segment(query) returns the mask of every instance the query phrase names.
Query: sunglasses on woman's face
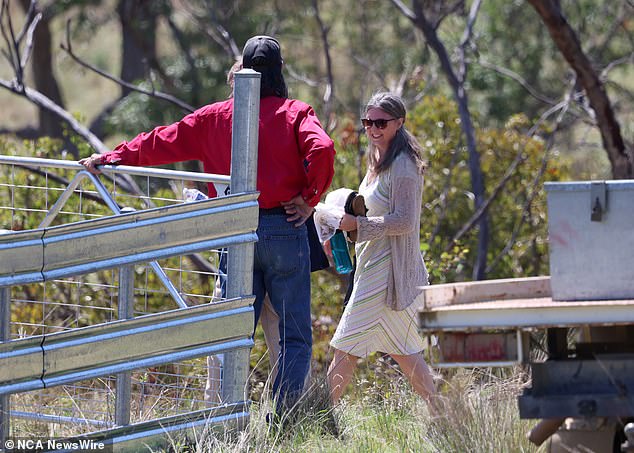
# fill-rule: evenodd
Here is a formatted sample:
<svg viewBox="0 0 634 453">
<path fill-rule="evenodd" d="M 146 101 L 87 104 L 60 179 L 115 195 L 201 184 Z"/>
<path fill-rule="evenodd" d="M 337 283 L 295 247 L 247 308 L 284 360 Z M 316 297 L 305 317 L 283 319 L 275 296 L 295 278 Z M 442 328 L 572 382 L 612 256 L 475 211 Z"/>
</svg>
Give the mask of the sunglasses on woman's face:
<svg viewBox="0 0 634 453">
<path fill-rule="evenodd" d="M 385 119 L 379 119 L 373 120 L 365 118 L 361 119 L 362 124 L 365 128 L 369 128 L 373 126 L 374 125 L 379 129 L 384 129 L 386 128 L 389 121 L 397 120 L 395 119 L 397 118 Z"/>
</svg>

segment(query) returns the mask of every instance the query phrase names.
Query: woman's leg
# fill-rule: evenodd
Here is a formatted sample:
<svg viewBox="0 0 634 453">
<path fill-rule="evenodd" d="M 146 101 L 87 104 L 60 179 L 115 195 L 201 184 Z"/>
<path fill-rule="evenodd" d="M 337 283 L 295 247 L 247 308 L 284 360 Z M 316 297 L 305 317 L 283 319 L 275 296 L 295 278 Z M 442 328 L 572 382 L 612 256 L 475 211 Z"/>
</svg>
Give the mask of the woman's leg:
<svg viewBox="0 0 634 453">
<path fill-rule="evenodd" d="M 339 401 L 343 394 L 345 389 L 352 378 L 357 364 L 358 357 L 349 354 L 340 350 L 335 349 L 334 357 L 329 367 L 327 374 L 327 381 L 329 386 L 331 403 L 335 404 Z"/>
<path fill-rule="evenodd" d="M 398 364 L 403 372 L 410 382 L 416 393 L 423 397 L 433 411 L 435 411 L 434 400 L 437 394 L 431 370 L 425 361 L 422 353 L 407 355 L 399 355 L 393 354 L 391 356 Z"/>
<path fill-rule="evenodd" d="M 221 387 L 222 380 L 221 376 L 224 354 L 219 354 L 215 355 L 207 356 L 207 365 L 208 375 L 204 395 L 204 399 L 210 406 L 214 406 L 218 405 L 222 402 Z"/>
</svg>

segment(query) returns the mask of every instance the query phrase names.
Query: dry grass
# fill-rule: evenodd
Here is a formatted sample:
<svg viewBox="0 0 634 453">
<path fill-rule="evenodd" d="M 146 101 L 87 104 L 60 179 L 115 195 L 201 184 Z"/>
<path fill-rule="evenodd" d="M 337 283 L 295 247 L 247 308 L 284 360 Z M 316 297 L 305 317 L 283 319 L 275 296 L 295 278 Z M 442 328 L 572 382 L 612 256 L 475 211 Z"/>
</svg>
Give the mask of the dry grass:
<svg viewBox="0 0 634 453">
<path fill-rule="evenodd" d="M 315 376 L 304 397 L 292 410 L 272 422 L 266 420 L 274 405 L 270 398 L 270 381 L 263 384 L 259 401 L 252 404 L 250 424 L 241 432 L 219 430 L 212 426 L 185 442 L 174 439 L 164 451 L 199 453 L 222 452 L 230 453 L 245 452 L 428 452 L 432 453 L 471 452 L 545 452 L 545 447 L 538 449 L 529 443 L 525 436 L 535 421 L 519 419 L 517 399 L 527 378 L 520 368 L 503 370 L 465 369 L 448 371 L 438 382 L 442 396 L 440 416 L 431 416 L 425 402 L 413 392 L 403 376 L 389 362 L 374 368 L 372 373 L 362 370 L 341 404 L 334 408 L 330 405 L 324 376 Z M 86 426 L 57 426 L 32 424 L 16 420 L 13 430 L 23 436 L 66 436 L 86 432 Z"/>
<path fill-rule="evenodd" d="M 411 389 L 402 377 L 393 378 L 389 382 L 373 383 L 358 391 L 353 390 L 341 405 L 334 408 L 330 407 L 322 378 L 316 379 L 301 404 L 279 422 L 268 424 L 265 416 L 271 411 L 271 401 L 265 398 L 253 406 L 250 425 L 240 434 L 203 435 L 187 447 L 171 446 L 177 451 L 188 451 L 200 453 L 217 452 L 397 452 L 407 451 L 444 453 L 455 452 L 541 452 L 528 442 L 525 435 L 534 422 L 519 419 L 516 399 L 525 378 L 518 368 L 503 378 L 483 370 L 463 370 L 452 373 L 451 377 L 441 383 L 444 410 L 442 416 L 431 417 L 426 405 Z"/>
</svg>

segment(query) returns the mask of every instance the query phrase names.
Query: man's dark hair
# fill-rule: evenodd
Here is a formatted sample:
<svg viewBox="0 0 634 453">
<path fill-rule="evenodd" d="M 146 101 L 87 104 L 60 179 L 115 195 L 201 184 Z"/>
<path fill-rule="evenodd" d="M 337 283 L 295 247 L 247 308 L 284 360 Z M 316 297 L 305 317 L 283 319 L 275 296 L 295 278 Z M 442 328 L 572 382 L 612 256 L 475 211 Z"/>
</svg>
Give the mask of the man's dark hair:
<svg viewBox="0 0 634 453">
<path fill-rule="evenodd" d="M 281 47 L 278 41 L 274 38 L 264 35 L 251 37 L 246 43 L 243 50 L 242 59 L 243 68 L 249 68 L 261 73 L 261 84 L 260 97 L 275 96 L 283 98 L 288 98 L 288 90 L 282 72 L 283 60 L 281 54 Z"/>
</svg>

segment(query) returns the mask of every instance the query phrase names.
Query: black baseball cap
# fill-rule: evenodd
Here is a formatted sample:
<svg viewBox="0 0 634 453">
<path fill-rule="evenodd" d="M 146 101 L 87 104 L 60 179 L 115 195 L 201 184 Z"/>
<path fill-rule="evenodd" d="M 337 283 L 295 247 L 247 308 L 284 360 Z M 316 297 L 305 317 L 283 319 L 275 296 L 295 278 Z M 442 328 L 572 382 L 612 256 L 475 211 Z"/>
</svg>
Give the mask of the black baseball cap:
<svg viewBox="0 0 634 453">
<path fill-rule="evenodd" d="M 283 62 L 281 55 L 281 47 L 279 43 L 276 39 L 269 36 L 260 35 L 250 38 L 245 44 L 242 55 L 242 62 L 243 68 L 249 68 L 270 66 L 272 67 L 281 66 Z"/>
</svg>

